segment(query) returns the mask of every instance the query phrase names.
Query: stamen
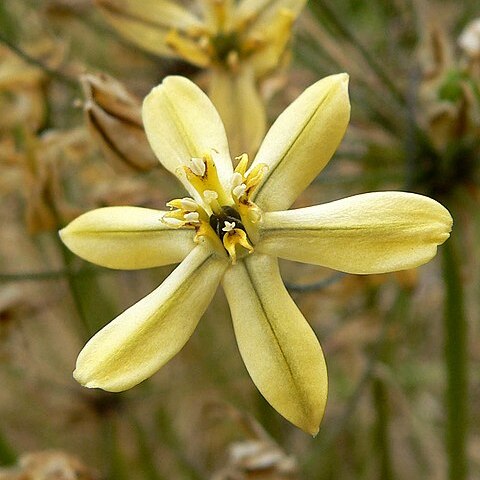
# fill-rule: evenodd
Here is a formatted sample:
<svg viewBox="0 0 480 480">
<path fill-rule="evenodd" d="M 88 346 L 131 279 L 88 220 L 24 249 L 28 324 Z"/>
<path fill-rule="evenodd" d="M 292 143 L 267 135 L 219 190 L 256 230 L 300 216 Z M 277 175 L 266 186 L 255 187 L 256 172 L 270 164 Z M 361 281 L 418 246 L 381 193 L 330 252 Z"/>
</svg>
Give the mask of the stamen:
<svg viewBox="0 0 480 480">
<path fill-rule="evenodd" d="M 186 197 L 181 199 L 181 205 L 184 210 L 189 211 L 195 211 L 198 209 L 199 205 L 192 199 L 188 197 Z"/>
<path fill-rule="evenodd" d="M 264 176 L 268 170 L 268 166 L 265 164 L 258 164 L 257 166 L 250 171 L 247 177 L 246 183 L 248 188 L 257 187 L 260 183 Z"/>
<path fill-rule="evenodd" d="M 247 213 L 249 219 L 251 223 L 257 223 L 261 220 L 262 216 L 261 210 L 255 205 L 252 205 L 249 209 Z"/>
<path fill-rule="evenodd" d="M 192 156 L 189 166 L 193 173 L 198 176 L 202 177 L 205 175 L 206 167 L 203 158 L 193 157 Z"/>
<path fill-rule="evenodd" d="M 231 179 L 231 188 L 233 189 L 239 185 L 243 182 L 243 176 L 241 173 L 237 172 L 234 172 Z"/>
<path fill-rule="evenodd" d="M 234 50 L 232 50 L 228 53 L 227 57 L 226 62 L 228 66 L 229 66 L 231 70 L 235 70 L 238 67 L 239 63 L 239 55 L 238 51 Z"/>
<path fill-rule="evenodd" d="M 203 50 L 207 50 L 209 46 L 210 42 L 208 35 L 203 35 L 199 38 L 198 43 L 199 45 Z"/>
<path fill-rule="evenodd" d="M 244 153 L 243 154 L 237 157 L 235 157 L 235 160 L 239 162 L 238 163 L 235 169 L 235 172 L 237 172 L 243 175 L 245 175 L 249 161 L 248 154 Z"/>
<path fill-rule="evenodd" d="M 203 194 L 205 201 L 207 204 L 211 204 L 213 201 L 218 199 L 218 193 L 214 191 L 210 190 L 205 190 L 203 193 Z"/>
<path fill-rule="evenodd" d="M 182 220 L 164 215 L 161 220 L 167 225 L 173 227 L 177 228 L 182 226 L 186 223 Z"/>
<path fill-rule="evenodd" d="M 232 192 L 234 196 L 238 198 L 245 194 L 247 187 L 244 183 L 240 183 L 242 184 L 238 185 L 232 189 Z"/>
<path fill-rule="evenodd" d="M 184 215 L 185 220 L 190 223 L 199 221 L 199 213 L 195 212 L 189 212 Z"/>
</svg>

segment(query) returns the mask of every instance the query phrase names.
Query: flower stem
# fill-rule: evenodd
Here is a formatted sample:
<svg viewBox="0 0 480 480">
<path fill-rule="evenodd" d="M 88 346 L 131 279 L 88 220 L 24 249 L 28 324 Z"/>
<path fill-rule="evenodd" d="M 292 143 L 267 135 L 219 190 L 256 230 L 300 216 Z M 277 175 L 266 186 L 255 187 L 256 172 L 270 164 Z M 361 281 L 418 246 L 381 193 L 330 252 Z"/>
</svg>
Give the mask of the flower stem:
<svg viewBox="0 0 480 480">
<path fill-rule="evenodd" d="M 197 468 L 187 456 L 182 441 L 179 437 L 177 432 L 173 426 L 171 419 L 167 411 L 163 407 L 159 407 L 155 416 L 157 431 L 157 441 L 167 446 L 175 455 L 179 468 L 183 474 L 183 478 L 187 478 L 191 480 L 203 480 L 204 476 L 199 472 Z"/>
<path fill-rule="evenodd" d="M 7 466 L 15 464 L 16 460 L 16 455 L 6 437 L 2 431 L 0 431 L 0 465 Z"/>
<path fill-rule="evenodd" d="M 465 480 L 467 476 L 467 454 L 466 450 L 468 410 L 467 320 L 464 308 L 464 298 L 456 239 L 452 237 L 442 248 L 443 271 L 445 286 L 444 324 L 445 338 L 444 349 L 447 378 L 446 403 L 447 416 L 446 433 L 446 446 L 449 465 L 448 470 L 448 480 Z"/>
<path fill-rule="evenodd" d="M 137 447 L 142 470 L 143 470 L 145 480 L 164 480 L 165 478 L 159 471 L 153 457 L 154 455 L 154 450 L 150 444 L 147 433 L 139 420 L 130 414 L 129 418 L 132 428 L 132 430 L 135 434 Z"/>
<path fill-rule="evenodd" d="M 108 414 L 110 415 L 105 416 L 102 423 L 103 433 L 103 445 L 104 455 L 106 459 L 104 463 L 108 469 L 108 474 L 106 478 L 118 480 L 128 480 L 128 470 L 124 456 L 119 441 L 120 438 L 117 426 L 117 420 L 114 415 Z"/>
<path fill-rule="evenodd" d="M 79 289 L 77 283 L 75 274 L 71 266 L 71 257 L 70 253 L 62 243 L 56 232 L 54 232 L 53 237 L 56 244 L 61 255 L 64 270 L 65 270 L 70 292 L 83 328 L 84 330 L 84 334 L 88 338 L 94 332 L 88 320 L 87 314 L 84 307 Z"/>
<path fill-rule="evenodd" d="M 393 470 L 391 451 L 391 446 L 389 430 L 389 399 L 388 392 L 383 379 L 376 377 L 372 384 L 372 392 L 374 405 L 377 417 L 375 428 L 375 441 L 379 454 L 379 461 L 380 465 L 379 472 L 379 477 L 383 480 L 391 480 L 395 478 Z"/>
</svg>

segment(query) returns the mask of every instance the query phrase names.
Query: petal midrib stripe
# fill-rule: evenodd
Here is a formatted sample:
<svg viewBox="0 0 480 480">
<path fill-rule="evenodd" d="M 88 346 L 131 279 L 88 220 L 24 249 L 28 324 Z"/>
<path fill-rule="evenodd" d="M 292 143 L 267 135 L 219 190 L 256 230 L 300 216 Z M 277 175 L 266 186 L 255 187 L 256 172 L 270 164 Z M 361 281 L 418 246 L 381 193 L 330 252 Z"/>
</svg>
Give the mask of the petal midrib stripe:
<svg viewBox="0 0 480 480">
<path fill-rule="evenodd" d="M 170 99 L 167 92 L 164 90 L 164 95 L 166 102 L 166 106 L 169 113 L 174 120 L 174 124 L 177 131 L 181 137 L 184 141 L 187 148 L 188 153 L 190 157 L 194 157 L 198 155 L 198 150 L 196 145 L 192 141 L 189 134 L 187 129 L 184 124 L 181 120 L 181 116 L 177 112 L 175 106 L 175 102 Z M 189 158 L 184 160 L 187 161 L 191 159 Z"/>
<path fill-rule="evenodd" d="M 118 229 L 112 230 L 107 229 L 103 230 L 82 230 L 81 234 L 92 235 L 119 234 L 135 235 L 139 234 L 152 233 L 172 233 L 176 231 L 180 231 L 184 233 L 189 232 L 194 233 L 194 229 L 190 228 L 170 228 L 168 227 L 163 229 L 156 229 L 154 228 L 150 229 L 122 230 Z"/>
<path fill-rule="evenodd" d="M 248 265 L 244 263 L 246 272 L 249 279 L 254 289 L 256 296 L 256 298 L 262 310 L 263 315 L 270 330 L 275 339 L 276 344 L 284 362 L 287 367 L 291 381 L 297 391 L 302 394 L 303 399 L 303 389 L 299 387 L 292 370 L 290 365 L 280 343 L 277 335 L 272 325 L 269 320 L 267 313 L 267 310 L 259 295 L 256 293 L 258 292 L 257 283 L 254 278 L 251 274 L 249 270 Z M 301 407 L 305 416 L 307 416 L 310 414 L 306 410 L 303 400 L 301 403 Z"/>
<path fill-rule="evenodd" d="M 154 318 L 160 317 L 163 313 L 171 308 L 172 303 L 177 302 L 181 303 L 179 300 L 191 286 L 197 276 L 201 273 L 201 269 L 206 268 L 206 263 L 216 254 L 211 253 L 200 262 L 200 264 L 195 267 L 184 281 L 180 283 L 172 294 L 168 296 L 168 299 L 157 309 L 150 315 L 146 319 L 143 323 L 142 327 L 138 332 L 140 336 Z M 109 358 L 110 361 L 115 361 L 121 356 L 121 352 L 118 348 Z M 131 338 L 129 343 L 136 340 Z"/>
<path fill-rule="evenodd" d="M 369 224 L 358 226 L 326 226 L 322 225 L 317 227 L 310 227 L 296 226 L 291 224 L 285 226 L 265 227 L 261 228 L 261 235 L 267 235 L 271 233 L 280 233 L 296 235 L 306 233 L 345 231 L 355 231 L 362 232 L 367 231 L 376 232 L 383 231 L 397 236 L 400 230 L 403 234 L 407 233 L 416 234 L 419 232 L 425 232 L 424 226 L 412 227 L 412 223 L 405 223 L 391 223 L 387 225 L 381 225 L 377 226 Z M 432 226 L 442 226 L 439 222 L 438 224 L 432 224 Z M 392 228 L 395 230 L 392 232 Z"/>
<path fill-rule="evenodd" d="M 261 186 L 257 193 L 258 194 L 253 197 L 254 201 L 257 197 L 261 197 L 262 193 L 270 182 L 279 175 L 279 169 L 284 165 L 285 161 L 289 154 L 298 142 L 300 138 L 304 133 L 306 129 L 310 126 L 310 122 L 320 109 L 332 93 L 328 92 L 309 117 L 295 138 L 290 144 L 285 152 L 282 157 L 274 167 L 274 168 L 270 170 L 270 176 L 267 171 L 267 177 L 265 181 Z"/>
</svg>

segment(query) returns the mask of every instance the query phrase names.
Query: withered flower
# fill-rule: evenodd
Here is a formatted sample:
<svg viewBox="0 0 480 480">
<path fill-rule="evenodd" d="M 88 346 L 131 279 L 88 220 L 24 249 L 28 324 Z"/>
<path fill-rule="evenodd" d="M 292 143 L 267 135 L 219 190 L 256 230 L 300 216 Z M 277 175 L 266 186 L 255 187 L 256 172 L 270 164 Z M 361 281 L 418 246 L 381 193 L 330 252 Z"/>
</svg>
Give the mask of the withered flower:
<svg viewBox="0 0 480 480">
<path fill-rule="evenodd" d="M 81 83 L 86 99 L 84 106 L 85 117 L 90 131 L 105 155 L 118 167 L 122 169 L 132 169 L 138 171 L 146 171 L 158 166 L 158 162 L 147 140 L 143 127 L 141 115 L 141 100 L 131 93 L 117 80 L 107 75 L 103 74 L 86 74 L 81 77 Z"/>
</svg>

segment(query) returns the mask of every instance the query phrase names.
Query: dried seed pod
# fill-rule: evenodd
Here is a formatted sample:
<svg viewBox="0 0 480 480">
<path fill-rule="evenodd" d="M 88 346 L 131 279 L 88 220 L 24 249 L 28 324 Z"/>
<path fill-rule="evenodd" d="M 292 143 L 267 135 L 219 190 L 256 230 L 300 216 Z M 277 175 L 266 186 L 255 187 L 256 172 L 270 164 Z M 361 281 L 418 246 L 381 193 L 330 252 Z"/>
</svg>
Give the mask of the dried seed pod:
<svg viewBox="0 0 480 480">
<path fill-rule="evenodd" d="M 141 101 L 127 90 L 121 83 L 110 76 L 103 74 L 83 74 L 80 79 L 86 99 L 84 107 L 87 123 L 92 134 L 103 152 L 115 165 L 123 170 L 128 169 L 138 171 L 148 171 L 159 165 L 149 145 L 144 132 L 141 116 Z"/>
<path fill-rule="evenodd" d="M 469 58 L 474 59 L 480 59 L 480 18 L 476 18 L 468 24 L 462 32 L 458 40 L 458 44 L 463 51 Z"/>
</svg>

